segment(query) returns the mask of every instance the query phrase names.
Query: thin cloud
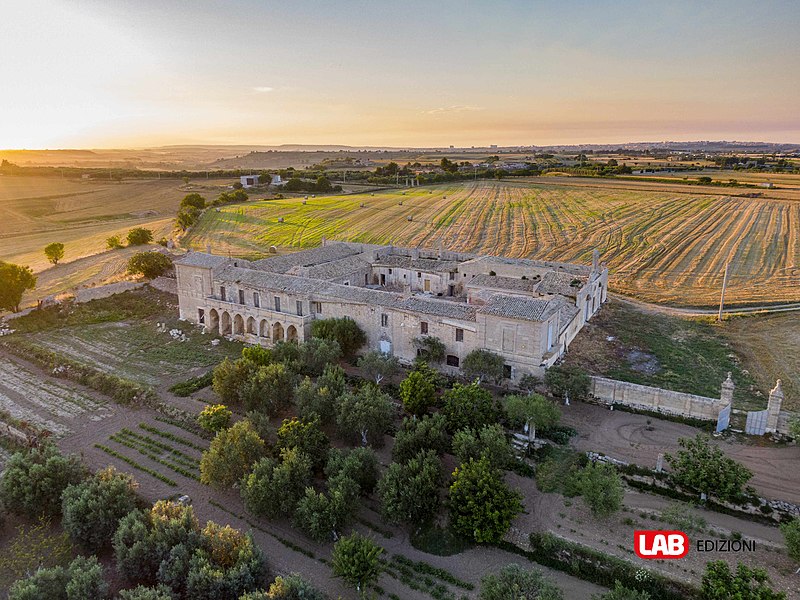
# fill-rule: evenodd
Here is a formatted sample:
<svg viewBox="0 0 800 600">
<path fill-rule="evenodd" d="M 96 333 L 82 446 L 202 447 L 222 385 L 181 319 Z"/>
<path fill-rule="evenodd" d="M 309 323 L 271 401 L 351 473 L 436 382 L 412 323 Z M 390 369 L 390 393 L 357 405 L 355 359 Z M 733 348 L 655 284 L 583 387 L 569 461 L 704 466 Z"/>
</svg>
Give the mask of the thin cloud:
<svg viewBox="0 0 800 600">
<path fill-rule="evenodd" d="M 260 93 L 266 93 L 274 91 L 274 87 L 264 86 L 258 86 L 253 88 L 254 91 Z"/>
<path fill-rule="evenodd" d="M 424 111 L 423 110 L 423 114 L 435 115 L 445 113 L 471 112 L 484 110 L 484 108 L 479 106 L 469 105 L 454 105 L 452 106 L 444 107 L 440 107 Z"/>
</svg>

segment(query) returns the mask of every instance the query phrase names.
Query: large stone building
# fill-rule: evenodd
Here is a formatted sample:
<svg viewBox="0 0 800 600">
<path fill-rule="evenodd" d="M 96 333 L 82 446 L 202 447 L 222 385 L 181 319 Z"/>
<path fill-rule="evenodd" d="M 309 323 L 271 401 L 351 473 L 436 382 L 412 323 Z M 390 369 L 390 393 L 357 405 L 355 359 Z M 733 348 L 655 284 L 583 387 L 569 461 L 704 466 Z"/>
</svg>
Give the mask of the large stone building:
<svg viewBox="0 0 800 600">
<path fill-rule="evenodd" d="M 456 371 L 467 354 L 476 349 L 489 349 L 505 358 L 507 376 L 514 380 L 527 373 L 540 375 L 562 355 L 581 328 L 607 299 L 608 270 L 600 264 L 595 250 L 591 266 L 398 247 L 323 241 L 322 247 L 252 262 L 193 251 L 176 263 L 181 318 L 203 325 L 208 331 L 267 346 L 279 340 L 302 341 L 310 337 L 311 323 L 320 318 L 352 317 L 367 334 L 368 346 L 396 356 L 403 362 L 412 362 L 420 350 L 420 340 L 425 336 L 436 336 L 446 347 L 445 369 Z"/>
</svg>

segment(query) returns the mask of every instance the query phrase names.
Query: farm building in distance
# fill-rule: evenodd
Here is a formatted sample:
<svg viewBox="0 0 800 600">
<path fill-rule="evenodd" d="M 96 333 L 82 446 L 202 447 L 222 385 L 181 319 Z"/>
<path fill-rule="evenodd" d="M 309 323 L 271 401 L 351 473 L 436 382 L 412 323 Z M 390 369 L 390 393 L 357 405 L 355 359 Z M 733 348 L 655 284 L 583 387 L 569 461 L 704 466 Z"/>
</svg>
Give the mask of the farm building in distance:
<svg viewBox="0 0 800 600">
<path fill-rule="evenodd" d="M 445 370 L 457 371 L 466 355 L 477 349 L 487 349 L 505 358 L 507 377 L 516 380 L 526 373 L 540 375 L 564 353 L 584 324 L 607 299 L 608 271 L 594 251 L 592 266 L 506 258 L 454 252 L 328 241 L 318 248 L 252 261 L 193 251 L 176 263 L 180 317 L 204 326 L 207 330 L 254 344 L 270 345 L 278 340 L 302 341 L 310 337 L 311 322 L 321 318 L 350 317 L 367 333 L 368 347 L 395 355 L 403 362 L 412 362 L 422 350 L 424 336 L 436 337 L 446 346 Z"/>
</svg>

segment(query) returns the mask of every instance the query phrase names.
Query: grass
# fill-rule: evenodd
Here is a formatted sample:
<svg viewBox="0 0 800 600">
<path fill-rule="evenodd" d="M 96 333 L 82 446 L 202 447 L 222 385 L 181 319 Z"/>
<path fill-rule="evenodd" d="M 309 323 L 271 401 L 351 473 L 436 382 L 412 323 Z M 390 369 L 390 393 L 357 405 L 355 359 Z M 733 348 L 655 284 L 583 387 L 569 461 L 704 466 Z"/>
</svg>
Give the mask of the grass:
<svg viewBox="0 0 800 600">
<path fill-rule="evenodd" d="M 0 589 L 8 590 L 13 582 L 24 577 L 40 568 L 47 568 L 67 565 L 77 551 L 72 545 L 67 533 L 47 520 L 42 520 L 32 523 L 24 523 L 16 525 L 14 534 L 7 530 L 8 535 L 0 535 Z M 10 530 L 10 522 L 4 526 Z"/>
<path fill-rule="evenodd" d="M 737 197 L 728 189 L 639 181 L 544 177 L 527 180 L 481 181 L 363 194 L 311 198 L 304 204 L 301 198 L 256 201 L 207 212 L 185 241 L 196 250 L 211 244 L 217 252 L 242 256 L 267 252 L 270 245 L 299 248 L 317 246 L 323 237 L 363 242 L 436 247 L 441 243 L 454 250 L 589 263 L 592 250 L 597 247 L 612 272 L 611 288 L 642 299 L 684 305 L 713 305 L 718 301 L 725 261 L 731 260 L 731 272 L 726 296 L 729 304 L 800 301 L 800 292 L 796 285 L 794 236 L 800 223 L 800 204 L 792 198 L 766 199 Z"/>
<path fill-rule="evenodd" d="M 722 330 L 731 345 L 742 358 L 742 366 L 752 374 L 758 383 L 759 389 L 765 393 L 772 389 L 777 379 L 781 379 L 785 398 L 783 409 L 796 410 L 800 408 L 800 353 L 796 352 L 800 344 L 800 315 L 796 312 L 768 314 L 733 318 L 723 324 Z"/>
<path fill-rule="evenodd" d="M 722 382 L 731 371 L 736 387 L 734 397 L 737 408 L 764 408 L 766 397 L 751 373 L 744 369 L 726 333 L 727 324 L 720 326 L 706 320 L 695 320 L 646 312 L 620 302 L 610 302 L 588 323 L 571 345 L 565 363 L 579 365 L 591 373 L 621 380 L 714 398 L 719 397 Z"/>
</svg>

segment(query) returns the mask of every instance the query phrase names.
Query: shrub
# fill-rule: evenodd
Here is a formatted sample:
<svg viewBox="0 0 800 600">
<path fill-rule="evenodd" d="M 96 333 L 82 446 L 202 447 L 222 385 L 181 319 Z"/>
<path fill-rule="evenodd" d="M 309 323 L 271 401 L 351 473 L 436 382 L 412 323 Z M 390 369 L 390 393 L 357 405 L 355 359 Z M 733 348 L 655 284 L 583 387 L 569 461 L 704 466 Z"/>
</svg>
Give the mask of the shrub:
<svg viewBox="0 0 800 600">
<path fill-rule="evenodd" d="M 496 383 L 500 381 L 504 378 L 504 371 L 505 361 L 503 357 L 490 351 L 481 349 L 477 349 L 472 351 L 465 357 L 461 366 L 464 374 L 468 379 L 477 379 L 479 383 L 485 380 L 491 381 Z"/>
<path fill-rule="evenodd" d="M 199 414 L 197 418 L 198 425 L 206 431 L 213 433 L 217 432 L 228 427 L 232 417 L 232 413 L 224 404 L 215 404 L 211 405 L 207 405 Z"/>
<path fill-rule="evenodd" d="M 588 464 L 579 474 L 577 484 L 583 498 L 595 516 L 606 517 L 620 510 L 624 494 L 624 490 L 621 478 L 616 470 L 612 465 L 596 462 Z"/>
<path fill-rule="evenodd" d="M 123 247 L 120 237 L 117 235 L 107 238 L 106 242 L 107 248 L 111 250 L 118 249 Z"/>
<path fill-rule="evenodd" d="M 498 573 L 486 575 L 481 580 L 481 586 L 478 600 L 518 600 L 522 599 L 541 600 L 563 600 L 563 595 L 560 589 L 546 578 L 536 569 L 525 569 L 516 564 L 510 564 L 501 568 Z"/>
<path fill-rule="evenodd" d="M 349 536 L 341 538 L 334 547 L 332 558 L 332 569 L 335 576 L 340 578 L 360 592 L 364 593 L 369 585 L 376 583 L 382 570 L 380 560 L 383 549 L 370 540 L 357 533 L 353 533 Z"/>
<path fill-rule="evenodd" d="M 142 245 L 150 243 L 153 239 L 153 234 L 151 230 L 141 227 L 137 227 L 130 230 L 127 235 L 127 241 L 129 245 Z"/>
<path fill-rule="evenodd" d="M 444 405 L 442 412 L 447 420 L 449 430 L 453 432 L 468 428 L 477 429 L 487 424 L 497 422 L 499 418 L 499 412 L 496 407 L 494 400 L 490 392 L 480 387 L 477 382 L 467 385 L 456 384 L 443 395 Z"/>
<path fill-rule="evenodd" d="M 268 594 L 264 600 L 326 600 L 326 596 L 317 590 L 297 573 L 293 573 L 286 576 L 278 576 L 269 588 Z M 239 600 L 250 600 L 245 595 Z M 254 598 L 251 600 L 258 600 Z"/>
<path fill-rule="evenodd" d="M 439 456 L 450 450 L 451 442 L 447 429 L 445 417 L 441 414 L 426 415 L 419 419 L 404 418 L 401 426 L 395 437 L 395 441 L 392 451 L 393 460 L 397 462 L 405 462 L 422 450 L 434 450 Z"/>
<path fill-rule="evenodd" d="M 783 533 L 785 542 L 789 556 L 796 562 L 800 562 L 800 517 L 796 517 L 791 521 L 780 526 L 781 532 Z"/>
<path fill-rule="evenodd" d="M 560 366 L 551 366 L 545 373 L 545 383 L 552 394 L 558 397 L 563 397 L 568 394 L 571 399 L 582 399 L 588 397 L 590 386 L 590 376 L 582 369 L 572 365 L 562 365 Z"/>
</svg>

